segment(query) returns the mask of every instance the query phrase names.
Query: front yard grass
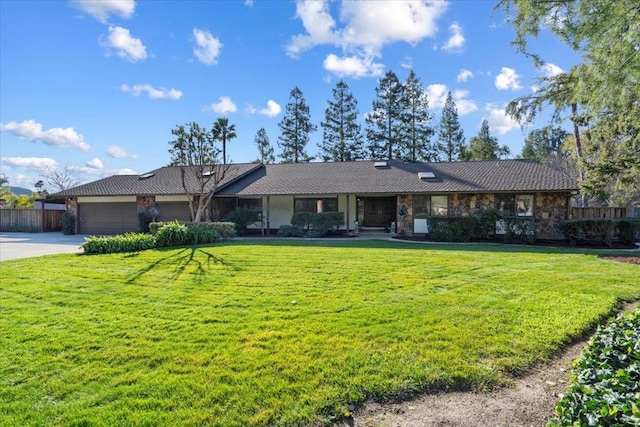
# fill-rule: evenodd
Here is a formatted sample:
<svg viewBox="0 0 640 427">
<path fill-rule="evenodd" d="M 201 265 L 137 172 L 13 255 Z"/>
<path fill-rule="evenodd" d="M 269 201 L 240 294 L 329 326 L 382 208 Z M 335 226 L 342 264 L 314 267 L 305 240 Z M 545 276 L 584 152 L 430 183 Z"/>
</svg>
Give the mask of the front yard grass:
<svg viewBox="0 0 640 427">
<path fill-rule="evenodd" d="M 450 389 L 482 389 L 507 384 L 510 378 L 549 358 L 613 312 L 621 300 L 640 300 L 640 266 L 598 259 L 597 252 L 496 245 L 420 245 L 397 242 L 320 241 L 246 241 L 220 245 L 97 256 L 64 255 L 2 262 L 0 285 L 0 425 L 211 425 L 218 426 L 323 425 L 345 415 L 348 406 L 373 398 L 379 400 L 403 398 L 417 393 Z"/>
</svg>

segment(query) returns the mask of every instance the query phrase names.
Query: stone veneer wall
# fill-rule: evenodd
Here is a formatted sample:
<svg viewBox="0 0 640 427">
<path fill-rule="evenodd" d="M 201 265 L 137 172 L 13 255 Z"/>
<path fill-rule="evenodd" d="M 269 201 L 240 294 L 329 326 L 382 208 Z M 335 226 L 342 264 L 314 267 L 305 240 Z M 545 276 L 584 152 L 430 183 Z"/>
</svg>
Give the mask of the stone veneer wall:
<svg viewBox="0 0 640 427">
<path fill-rule="evenodd" d="M 534 217 L 537 229 L 537 238 L 542 239 L 564 239 L 558 228 L 560 222 L 568 218 L 569 193 L 543 193 L 537 192 L 534 197 L 535 201 Z M 449 216 L 467 216 L 481 210 L 494 207 L 495 195 L 490 193 L 458 193 L 449 195 Z M 403 203 L 408 209 L 408 214 L 402 220 L 398 215 L 398 233 L 404 226 L 405 234 L 409 236 L 413 236 L 413 194 L 403 194 L 397 196 L 397 206 L 398 212 Z"/>
<path fill-rule="evenodd" d="M 65 202 L 67 214 L 68 213 L 72 215 L 76 218 L 75 225 L 75 229 L 74 231 L 77 235 L 78 231 L 78 211 L 77 198 L 75 197 L 69 197 L 71 198 L 66 198 Z"/>
<path fill-rule="evenodd" d="M 148 207 L 154 204 L 155 204 L 156 198 L 155 196 L 137 196 L 137 210 L 138 212 L 142 212 Z"/>
</svg>

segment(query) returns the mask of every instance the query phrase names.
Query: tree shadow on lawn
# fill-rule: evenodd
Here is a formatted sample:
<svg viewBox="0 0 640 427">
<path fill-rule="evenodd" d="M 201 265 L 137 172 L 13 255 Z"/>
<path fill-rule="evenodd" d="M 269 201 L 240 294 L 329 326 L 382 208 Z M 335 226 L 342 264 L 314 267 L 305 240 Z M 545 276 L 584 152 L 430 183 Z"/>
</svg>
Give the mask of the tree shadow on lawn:
<svg viewBox="0 0 640 427">
<path fill-rule="evenodd" d="M 221 265 L 226 266 L 234 270 L 238 270 L 223 259 L 205 250 L 210 247 L 185 247 L 176 252 L 176 248 L 170 248 L 158 249 L 157 251 L 166 253 L 171 251 L 172 253 L 158 259 L 136 273 L 128 279 L 126 283 L 134 283 L 143 276 L 157 267 L 165 266 L 169 267 L 173 267 L 173 272 L 168 279 L 173 282 L 181 276 L 190 265 L 195 265 L 194 278 L 194 283 L 201 284 L 206 276 L 207 272 L 211 269 L 213 265 Z M 195 256 L 199 253 L 203 253 L 206 257 L 203 263 L 199 258 Z"/>
<path fill-rule="evenodd" d="M 280 239 L 276 240 L 260 239 L 247 239 L 240 241 L 234 241 L 229 244 L 242 245 L 309 247 L 361 248 L 366 249 L 376 248 L 385 249 L 409 249 L 413 250 L 420 249 L 427 251 L 431 250 L 444 251 L 462 251 L 496 253 L 533 253 L 595 255 L 627 255 L 640 254 L 640 248 L 634 249 L 612 249 L 581 247 L 510 244 L 494 242 L 449 243 L 426 241 L 380 240 L 365 240 L 347 239 L 343 240 L 329 239 Z"/>
</svg>

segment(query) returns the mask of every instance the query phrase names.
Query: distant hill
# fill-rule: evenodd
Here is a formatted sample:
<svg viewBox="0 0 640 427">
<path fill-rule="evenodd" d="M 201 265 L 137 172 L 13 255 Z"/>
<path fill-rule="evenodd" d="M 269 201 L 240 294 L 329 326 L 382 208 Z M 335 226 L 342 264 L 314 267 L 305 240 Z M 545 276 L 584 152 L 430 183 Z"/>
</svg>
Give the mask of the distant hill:
<svg viewBox="0 0 640 427">
<path fill-rule="evenodd" d="M 19 196 L 20 195 L 31 195 L 32 193 L 32 191 L 26 188 L 20 187 L 16 187 L 13 186 L 9 187 L 11 193 L 12 193 Z"/>
</svg>

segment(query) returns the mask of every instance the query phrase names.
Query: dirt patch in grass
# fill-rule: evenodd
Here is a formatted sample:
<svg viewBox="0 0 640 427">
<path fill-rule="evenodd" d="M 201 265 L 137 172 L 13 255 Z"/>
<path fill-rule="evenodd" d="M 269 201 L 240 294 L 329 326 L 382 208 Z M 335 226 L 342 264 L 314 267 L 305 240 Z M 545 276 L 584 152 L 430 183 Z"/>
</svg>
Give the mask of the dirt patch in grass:
<svg viewBox="0 0 640 427">
<path fill-rule="evenodd" d="M 454 426 L 458 427 L 495 426 L 545 426 L 552 415 L 556 404 L 564 395 L 569 384 L 572 362 L 578 358 L 582 350 L 587 344 L 588 338 L 569 346 L 558 358 L 549 363 L 534 369 L 526 376 L 516 380 L 512 387 L 485 393 L 479 392 L 459 392 L 425 395 L 410 401 L 394 404 L 383 404 L 368 402 L 354 412 L 352 418 L 342 423 L 340 427 L 350 426 L 359 427 L 443 427 Z M 637 309 L 638 303 L 624 305 L 624 311 Z"/>
<path fill-rule="evenodd" d="M 636 264 L 640 264 L 640 256 L 627 256 L 624 255 L 620 256 L 601 256 L 602 260 L 603 259 L 614 261 L 631 263 Z"/>
</svg>

